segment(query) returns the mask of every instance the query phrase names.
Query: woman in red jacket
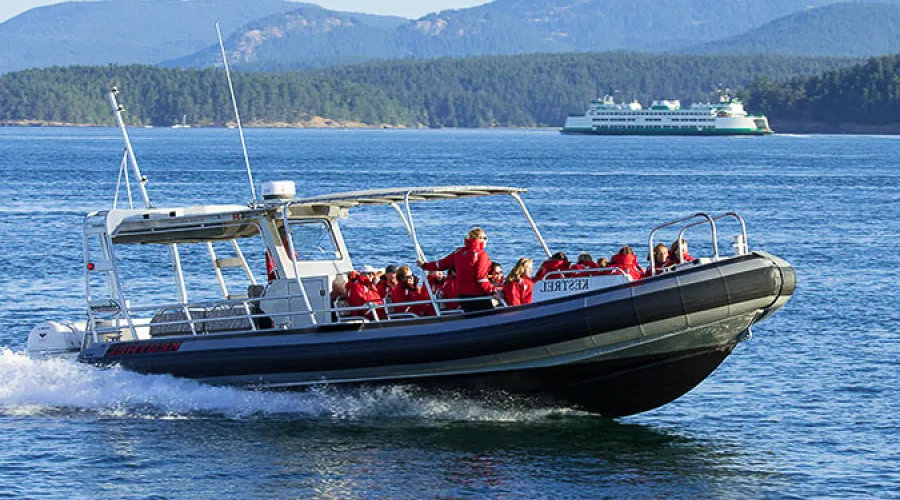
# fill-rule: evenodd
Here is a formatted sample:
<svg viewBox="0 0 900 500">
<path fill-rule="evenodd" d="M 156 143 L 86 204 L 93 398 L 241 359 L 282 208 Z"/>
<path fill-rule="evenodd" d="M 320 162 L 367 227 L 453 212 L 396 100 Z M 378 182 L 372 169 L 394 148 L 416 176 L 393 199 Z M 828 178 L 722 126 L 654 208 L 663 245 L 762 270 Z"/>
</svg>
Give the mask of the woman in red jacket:
<svg viewBox="0 0 900 500">
<path fill-rule="evenodd" d="M 508 306 L 513 306 L 532 303 L 534 283 L 530 277 L 533 265 L 532 260 L 528 258 L 521 258 L 515 265 L 508 276 L 503 288 L 504 298 Z"/>
<path fill-rule="evenodd" d="M 621 248 L 617 254 L 612 257 L 610 264 L 614 267 L 621 269 L 634 280 L 640 279 L 644 273 L 643 269 L 638 263 L 637 258 L 630 246 L 625 245 Z"/>
<path fill-rule="evenodd" d="M 688 253 L 688 248 L 686 240 L 681 239 L 679 243 L 678 239 L 672 243 L 671 248 L 666 265 L 666 267 L 683 263 L 693 262 L 696 259 Z M 678 256 L 679 249 L 682 253 L 682 261 L 679 261 Z"/>
<path fill-rule="evenodd" d="M 665 268 L 669 266 L 670 256 L 668 247 L 660 242 L 654 247 L 654 251 L 652 257 L 653 261 L 653 265 L 645 271 L 642 277 L 646 278 L 655 275 L 663 274 L 665 272 Z"/>
<path fill-rule="evenodd" d="M 484 249 L 487 241 L 487 236 L 483 229 L 477 227 L 470 230 L 465 240 L 464 245 L 445 257 L 435 262 L 418 262 L 419 266 L 426 271 L 445 270 L 453 269 L 456 273 L 456 287 L 460 298 L 490 297 L 495 290 L 488 277 L 490 270 L 491 259 Z M 488 298 L 483 300 L 469 301 L 462 301 L 462 307 L 465 312 L 470 312 L 493 309 L 492 299 Z"/>
</svg>

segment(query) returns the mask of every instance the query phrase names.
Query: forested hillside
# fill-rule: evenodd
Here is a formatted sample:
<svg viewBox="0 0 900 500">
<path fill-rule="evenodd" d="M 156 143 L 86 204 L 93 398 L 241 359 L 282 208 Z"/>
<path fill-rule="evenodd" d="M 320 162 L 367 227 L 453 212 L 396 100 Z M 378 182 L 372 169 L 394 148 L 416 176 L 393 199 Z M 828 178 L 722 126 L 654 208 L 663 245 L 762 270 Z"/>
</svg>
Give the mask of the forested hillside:
<svg viewBox="0 0 900 500">
<path fill-rule="evenodd" d="M 718 85 L 743 88 L 759 76 L 782 81 L 799 74 L 815 74 L 852 64 L 846 59 L 783 57 L 656 56 L 625 53 L 598 54 L 553 54 L 373 63 L 300 73 L 236 73 L 235 84 L 242 116 L 249 124 L 299 123 L 315 116 L 371 124 L 440 127 L 528 126 L 560 126 L 568 113 L 584 111 L 587 100 L 610 92 L 622 99 L 680 98 L 686 101 L 709 101 Z M 119 85 L 131 124 L 172 125 L 186 115 L 190 123 L 201 125 L 222 124 L 232 119 L 226 81 L 221 70 L 179 70 L 143 66 L 61 67 L 12 73 L 0 77 L 0 122 L 34 121 L 110 125 L 112 120 L 104 94 L 111 85 Z"/>
<path fill-rule="evenodd" d="M 808 122 L 828 125 L 855 124 L 878 125 L 900 125 L 900 55 L 872 58 L 863 64 L 829 72 L 816 76 L 798 77 L 787 83 L 779 83 L 766 79 L 758 80 L 749 91 L 749 106 L 753 109 L 766 113 L 773 122 L 783 121 L 790 123 Z"/>
<path fill-rule="evenodd" d="M 749 32 L 684 50 L 685 53 L 706 54 L 769 54 L 824 55 L 851 57 L 879 56 L 900 52 L 900 6 L 878 3 L 842 3 L 798 12 L 766 24 Z"/>
</svg>

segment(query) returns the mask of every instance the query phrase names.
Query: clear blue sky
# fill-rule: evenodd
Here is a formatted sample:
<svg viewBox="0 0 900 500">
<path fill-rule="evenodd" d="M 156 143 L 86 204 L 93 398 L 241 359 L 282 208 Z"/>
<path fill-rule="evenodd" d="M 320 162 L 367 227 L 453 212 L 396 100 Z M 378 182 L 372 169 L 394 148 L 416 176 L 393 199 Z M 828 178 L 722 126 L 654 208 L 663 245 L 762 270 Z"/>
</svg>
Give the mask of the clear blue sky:
<svg viewBox="0 0 900 500">
<path fill-rule="evenodd" d="M 332 10 L 353 11 L 380 14 L 385 14 L 416 18 L 428 13 L 442 10 L 463 8 L 488 3 L 490 0 L 382 0 L 378 1 L 368 0 L 305 0 L 309 3 L 315 3 Z M 38 6 L 59 3 L 63 0 L 0 0 L 0 23 L 18 14 Z"/>
</svg>

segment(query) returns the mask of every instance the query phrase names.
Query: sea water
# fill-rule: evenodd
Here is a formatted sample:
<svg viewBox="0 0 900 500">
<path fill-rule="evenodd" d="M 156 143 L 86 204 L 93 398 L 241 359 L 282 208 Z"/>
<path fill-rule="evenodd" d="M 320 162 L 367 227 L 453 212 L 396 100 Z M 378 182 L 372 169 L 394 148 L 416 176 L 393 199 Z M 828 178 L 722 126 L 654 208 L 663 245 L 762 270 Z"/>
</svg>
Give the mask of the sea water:
<svg viewBox="0 0 900 500">
<path fill-rule="evenodd" d="M 296 180 L 299 195 L 414 185 L 503 185 L 529 188 L 525 198 L 551 249 L 607 257 L 628 243 L 644 258 L 652 226 L 696 212 L 738 211 L 747 221 L 750 247 L 778 255 L 796 266 L 799 286 L 793 300 L 753 332 L 710 378 L 680 400 L 645 414 L 609 421 L 565 407 L 544 407 L 512 397 L 422 393 L 413 387 L 266 392 L 207 386 L 192 381 L 93 368 L 62 360 L 34 361 L 22 354 L 29 329 L 40 321 L 84 319 L 80 226 L 87 211 L 110 208 L 123 149 L 115 129 L 7 129 L 0 129 L 0 497 L 57 498 L 724 498 L 897 497 L 900 486 L 900 300 L 900 138 L 868 136 L 780 136 L 755 138 L 575 137 L 540 131 L 248 130 L 247 136 L 255 180 Z M 133 140 L 152 200 L 159 206 L 202 203 L 246 203 L 250 198 L 238 137 L 229 130 L 133 130 Z M 490 236 L 488 252 L 508 270 L 518 256 L 540 257 L 540 246 L 512 199 L 499 197 L 412 206 L 425 254 L 432 259 L 453 249 L 471 225 L 482 225 Z M 389 207 L 354 209 L 342 225 L 355 263 L 379 266 L 413 262 L 415 254 L 399 220 Z M 209 262 L 188 251 L 184 266 L 190 283 L 211 284 Z M 145 292 L 172 293 L 171 281 L 128 268 Z M 698 228 L 687 233 L 693 255 L 712 254 L 711 234 Z M 724 220 L 719 229 L 720 251 L 728 255 L 737 226 Z M 265 263 L 248 250 L 255 272 L 261 276 Z M 138 254 L 131 263 L 153 267 Z M 122 187 L 118 206 L 129 203 Z"/>
</svg>

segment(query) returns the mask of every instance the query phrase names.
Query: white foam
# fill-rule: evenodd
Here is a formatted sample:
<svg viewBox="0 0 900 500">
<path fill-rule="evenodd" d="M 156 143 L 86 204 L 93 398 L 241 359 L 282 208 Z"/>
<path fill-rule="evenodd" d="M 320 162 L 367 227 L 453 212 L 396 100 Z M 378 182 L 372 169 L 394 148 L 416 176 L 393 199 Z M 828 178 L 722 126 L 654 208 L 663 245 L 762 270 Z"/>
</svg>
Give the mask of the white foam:
<svg viewBox="0 0 900 500">
<path fill-rule="evenodd" d="M 363 389 L 342 389 L 327 387 L 304 392 L 279 392 L 255 391 L 226 387 L 215 387 L 188 380 L 161 375 L 142 375 L 119 369 L 100 369 L 64 359 L 34 360 L 21 353 L 3 349 L 0 353 L 0 415 L 27 416 L 86 412 L 101 416 L 125 418 L 206 418 L 217 416 L 236 419 L 275 416 L 298 418 L 349 420 L 389 417 L 401 417 L 440 420 L 488 421 L 532 421 L 567 414 L 577 413 L 564 408 L 536 407 L 516 398 L 502 396 L 476 400 L 457 394 L 423 394 L 415 388 L 398 386 Z"/>
</svg>

